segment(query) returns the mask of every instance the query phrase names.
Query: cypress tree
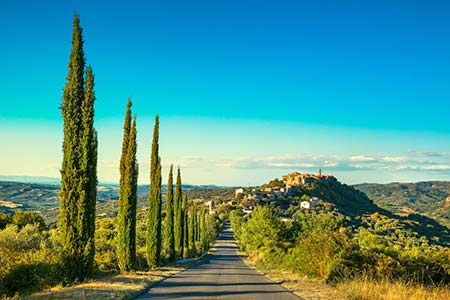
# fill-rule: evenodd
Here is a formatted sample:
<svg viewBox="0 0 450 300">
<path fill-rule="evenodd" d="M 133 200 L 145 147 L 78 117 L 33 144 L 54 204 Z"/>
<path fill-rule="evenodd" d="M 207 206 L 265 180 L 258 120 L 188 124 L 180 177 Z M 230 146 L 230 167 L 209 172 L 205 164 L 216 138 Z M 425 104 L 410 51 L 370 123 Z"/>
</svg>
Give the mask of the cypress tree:
<svg viewBox="0 0 450 300">
<path fill-rule="evenodd" d="M 203 208 L 200 215 L 201 226 L 200 233 L 200 240 L 202 252 L 206 252 L 208 249 L 207 224 L 207 220 L 208 216 L 205 208 Z"/>
<path fill-rule="evenodd" d="M 130 227 L 129 233 L 130 237 L 130 251 L 131 265 L 133 269 L 136 263 L 136 221 L 137 199 L 137 186 L 138 180 L 139 166 L 137 160 L 137 137 L 136 116 L 134 116 L 130 136 L 130 141 L 128 151 L 129 161 L 128 159 L 127 165 L 135 172 L 128 172 L 133 173 L 132 180 L 132 188 L 131 192 L 132 196 L 128 205 L 129 209 L 128 213 L 130 221 L 129 225 Z"/>
<path fill-rule="evenodd" d="M 194 222 L 195 224 L 195 241 L 198 242 L 200 241 L 200 220 L 199 215 L 200 213 L 196 206 L 196 213 Z"/>
<path fill-rule="evenodd" d="M 196 207 L 196 203 L 193 203 L 191 207 L 191 211 L 189 215 L 189 229 L 188 233 L 189 239 L 189 250 L 194 256 L 196 252 L 195 243 L 195 223 L 197 210 Z"/>
<path fill-rule="evenodd" d="M 205 224 L 204 231 L 204 247 L 205 251 L 208 251 L 209 249 L 209 243 L 211 238 L 211 234 L 209 226 L 210 226 L 210 218 L 209 209 L 205 209 L 205 214 L 204 219 L 205 217 L 204 224 Z"/>
<path fill-rule="evenodd" d="M 94 120 L 94 104 L 95 100 L 94 85 L 94 76 L 91 67 L 87 68 L 85 82 L 85 58 L 83 48 L 82 30 L 80 26 L 79 17 L 76 13 L 73 19 L 72 46 L 68 66 L 68 73 L 64 89 L 61 109 L 63 120 L 64 136 L 62 148 L 63 155 L 61 174 L 60 211 L 58 219 L 58 227 L 61 234 L 61 242 L 63 249 L 63 259 L 66 281 L 84 280 L 92 274 L 95 247 L 94 242 L 97 174 L 96 170 L 97 162 L 97 135 L 93 126 Z"/>
<path fill-rule="evenodd" d="M 183 248 L 183 258 L 185 258 L 189 257 L 189 238 L 188 233 L 189 235 L 188 222 L 188 207 L 187 196 L 188 195 L 184 194 L 182 209 L 183 213 L 183 245 L 182 250 Z"/>
<path fill-rule="evenodd" d="M 121 154 L 119 170 L 120 174 L 120 185 L 118 207 L 118 224 L 117 247 L 117 256 L 119 267 L 122 271 L 125 271 L 127 267 L 127 254 L 128 250 L 127 245 L 129 241 L 127 240 L 126 227 L 126 221 L 124 211 L 124 206 L 126 206 L 131 192 L 130 187 L 125 185 L 127 173 L 126 167 L 126 163 L 128 150 L 129 139 L 131 127 L 131 109 L 132 103 L 129 97 L 127 105 L 123 130 L 122 154 Z"/>
<path fill-rule="evenodd" d="M 159 146 L 158 142 L 159 136 L 159 117 L 158 114 L 155 118 L 155 122 L 153 134 L 152 151 L 150 165 L 150 191 L 148 204 L 147 221 L 147 238 L 146 242 L 147 252 L 147 262 L 150 267 L 155 267 L 160 263 L 161 241 L 161 160 L 159 156 Z"/>
<path fill-rule="evenodd" d="M 124 124 L 124 132 L 122 148 L 122 154 L 120 162 L 120 184 L 118 218 L 117 255 L 119 267 L 122 271 L 128 271 L 134 268 L 136 257 L 136 219 L 137 185 L 137 180 L 138 172 L 136 154 L 137 149 L 136 134 L 136 116 L 131 123 L 131 109 L 132 103 L 129 97 Z"/>
<path fill-rule="evenodd" d="M 204 230 L 204 208 L 202 208 L 200 212 L 199 218 L 200 220 L 199 228 L 199 237 L 200 249 L 203 254 L 204 250 L 203 244 Z"/>
<path fill-rule="evenodd" d="M 181 172 L 178 166 L 176 185 L 174 200 L 174 230 L 175 252 L 177 257 L 181 257 L 183 253 L 182 251 L 183 237 L 182 233 L 183 233 L 182 202 L 182 193 Z"/>
<path fill-rule="evenodd" d="M 95 240 L 94 236 L 95 232 L 96 191 L 97 185 L 97 134 L 94 128 L 94 104 L 95 100 L 94 85 L 94 77 L 92 67 L 88 66 L 86 73 L 86 78 L 83 102 L 82 103 L 82 124 L 83 132 L 81 140 L 83 184 L 82 191 L 79 203 L 78 220 L 79 228 L 83 243 L 82 248 L 84 255 L 84 262 L 85 266 L 84 273 L 86 276 L 90 276 L 93 270 L 93 266 L 95 251 Z"/>
<path fill-rule="evenodd" d="M 164 237 L 165 241 L 164 242 L 165 252 L 169 261 L 173 261 L 175 257 L 174 231 L 174 213 L 173 182 L 173 167 L 171 164 L 170 168 L 167 187 L 167 196 L 166 203 L 165 207 L 166 213 L 164 224 Z"/>
</svg>

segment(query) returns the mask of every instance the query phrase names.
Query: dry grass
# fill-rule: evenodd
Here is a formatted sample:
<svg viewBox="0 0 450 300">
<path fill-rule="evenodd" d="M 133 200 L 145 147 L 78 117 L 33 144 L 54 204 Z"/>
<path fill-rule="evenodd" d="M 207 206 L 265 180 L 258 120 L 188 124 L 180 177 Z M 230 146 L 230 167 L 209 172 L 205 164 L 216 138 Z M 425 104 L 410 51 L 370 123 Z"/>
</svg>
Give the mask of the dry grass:
<svg viewBox="0 0 450 300">
<path fill-rule="evenodd" d="M 302 299 L 309 300 L 337 300 L 346 299 L 344 293 L 329 285 L 328 285 L 322 281 L 318 280 L 311 279 L 300 276 L 291 272 L 271 271 L 266 271 L 264 274 L 270 279 L 275 282 L 279 283 L 290 291 L 301 297 Z"/>
<path fill-rule="evenodd" d="M 338 284 L 337 289 L 343 292 L 347 299 L 356 300 L 450 300 L 450 287 L 428 287 L 421 285 L 417 285 L 400 282 L 389 282 L 387 281 L 377 282 L 370 280 L 361 279 Z"/>
<path fill-rule="evenodd" d="M 254 255 L 246 258 L 244 253 L 240 252 L 240 254 L 247 265 L 254 267 L 273 281 L 279 283 L 305 300 L 404 300 L 450 300 L 450 286 L 434 287 L 429 287 L 422 285 L 409 284 L 402 282 L 392 282 L 386 281 L 378 282 L 368 279 L 354 280 L 340 283 L 336 286 L 332 286 L 323 282 L 323 281 L 306 278 L 289 271 L 276 270 L 264 268 L 259 264 L 261 257 Z"/>
<path fill-rule="evenodd" d="M 306 278 L 292 272 L 288 271 L 277 270 L 264 268 L 258 263 L 262 257 L 256 257 L 259 255 L 253 255 L 246 258 L 244 253 L 238 252 L 242 257 L 245 263 L 252 267 L 256 267 L 257 270 L 273 281 L 280 284 L 303 299 L 308 300 L 341 300 L 346 299 L 345 294 L 333 287 L 324 283 L 323 281 Z"/>
<path fill-rule="evenodd" d="M 0 200 L 0 206 L 6 207 L 7 208 L 14 209 L 20 207 L 22 207 L 22 204 L 14 203 L 10 201 Z"/>
<path fill-rule="evenodd" d="M 19 298 L 25 300 L 57 300 L 61 299 L 76 300 L 97 299 L 101 300 L 112 299 L 127 299 L 144 291 L 155 283 L 184 269 L 180 267 L 172 267 L 168 268 L 161 268 L 157 270 L 146 272 L 139 272 L 109 276 L 99 279 L 67 287 L 58 286 L 46 291 L 41 292 Z"/>
</svg>

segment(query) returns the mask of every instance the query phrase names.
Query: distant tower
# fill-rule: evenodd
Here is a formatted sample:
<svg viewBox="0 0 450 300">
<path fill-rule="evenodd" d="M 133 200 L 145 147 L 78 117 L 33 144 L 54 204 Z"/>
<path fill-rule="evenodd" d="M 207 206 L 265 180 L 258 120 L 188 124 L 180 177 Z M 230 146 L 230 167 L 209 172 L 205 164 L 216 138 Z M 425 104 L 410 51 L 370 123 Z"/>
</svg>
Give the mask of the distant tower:
<svg viewBox="0 0 450 300">
<path fill-rule="evenodd" d="M 320 179 L 321 175 L 321 170 L 319 167 L 318 172 L 318 176 Z"/>
</svg>

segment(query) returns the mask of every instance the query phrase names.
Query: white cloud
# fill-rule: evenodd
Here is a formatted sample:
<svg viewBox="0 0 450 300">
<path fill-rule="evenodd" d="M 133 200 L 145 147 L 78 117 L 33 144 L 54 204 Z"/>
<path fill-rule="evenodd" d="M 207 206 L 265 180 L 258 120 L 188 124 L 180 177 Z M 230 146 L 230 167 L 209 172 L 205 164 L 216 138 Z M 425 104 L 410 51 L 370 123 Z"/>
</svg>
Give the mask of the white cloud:
<svg viewBox="0 0 450 300">
<path fill-rule="evenodd" d="M 402 156 L 386 156 L 382 158 L 383 161 L 388 162 L 404 162 L 408 161 L 408 157 Z"/>
<path fill-rule="evenodd" d="M 450 153 L 446 152 L 428 151 L 417 151 L 412 150 L 408 151 L 409 154 L 420 157 L 428 157 L 432 158 L 441 157 L 450 157 Z"/>
<path fill-rule="evenodd" d="M 358 162 L 371 162 L 377 160 L 373 157 L 362 155 L 358 155 L 349 157 L 350 162 L 351 161 Z"/>
<path fill-rule="evenodd" d="M 418 152 L 408 152 L 406 155 L 390 156 L 385 155 L 381 156 L 365 155 L 365 154 L 346 156 L 335 154 L 328 155 L 308 153 L 273 155 L 267 155 L 235 157 L 218 157 L 210 158 L 197 156 L 193 157 L 180 157 L 180 164 L 185 167 L 200 168 L 206 165 L 211 168 L 216 168 L 238 170 L 282 169 L 287 170 L 314 171 L 318 168 L 322 168 L 330 172 L 341 171 L 381 171 L 385 172 L 394 171 L 437 171 L 441 172 L 450 171 L 450 162 L 443 156 L 436 156 L 432 159 L 424 160 Z"/>
<path fill-rule="evenodd" d="M 435 165 L 430 165 L 422 167 L 422 169 L 426 170 L 430 170 L 443 171 L 450 170 L 450 165 L 446 164 L 439 164 Z"/>
</svg>

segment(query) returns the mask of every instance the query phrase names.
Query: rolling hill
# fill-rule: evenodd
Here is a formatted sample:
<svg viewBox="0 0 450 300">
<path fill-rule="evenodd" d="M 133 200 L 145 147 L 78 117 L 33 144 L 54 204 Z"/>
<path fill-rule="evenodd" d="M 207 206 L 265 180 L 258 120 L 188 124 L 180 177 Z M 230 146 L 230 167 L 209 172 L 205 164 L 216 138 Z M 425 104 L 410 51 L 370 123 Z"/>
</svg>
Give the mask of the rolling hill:
<svg viewBox="0 0 450 300">
<path fill-rule="evenodd" d="M 359 186 L 352 186 L 341 183 L 332 175 L 325 178 L 317 178 L 306 183 L 300 183 L 286 193 L 279 193 L 275 197 L 270 195 L 275 191 L 264 193 L 256 197 L 260 205 L 268 205 L 272 208 L 274 213 L 290 220 L 297 211 L 306 211 L 299 205 L 305 196 L 320 198 L 319 208 L 309 210 L 313 212 L 322 209 L 332 212 L 343 217 L 346 225 L 354 229 L 363 228 L 385 228 L 385 235 L 395 236 L 401 231 L 417 238 L 423 236 L 432 244 L 450 246 L 449 228 L 445 223 L 435 219 L 428 210 L 429 216 L 420 212 L 417 207 L 412 205 L 410 209 L 401 213 L 397 213 L 393 206 L 389 207 L 378 205 L 378 201 L 365 194 Z M 435 198 L 444 197 L 443 187 L 447 184 L 427 183 L 412 184 L 408 191 L 418 199 L 429 199 L 433 194 Z M 402 190 L 393 186 L 389 195 L 393 197 Z M 437 201 L 436 207 L 445 207 L 447 201 Z M 250 191 L 243 199 L 253 198 Z M 383 185 L 379 185 L 379 192 L 383 195 Z M 407 201 L 404 207 L 409 207 Z"/>
<path fill-rule="evenodd" d="M 434 181 L 429 182 L 405 183 L 373 184 L 363 184 L 355 185 L 354 187 L 364 193 L 376 204 L 382 208 L 399 215 L 406 215 L 411 213 L 424 215 L 450 227 L 450 182 Z"/>
<path fill-rule="evenodd" d="M 60 187 L 56 184 L 30 183 L 6 181 L 0 181 L 0 211 L 9 212 L 19 209 L 29 209 L 41 212 L 49 224 L 55 223 L 59 212 L 59 193 Z M 117 205 L 119 186 L 115 184 L 102 184 L 100 183 L 97 188 L 97 216 L 108 217 L 114 216 L 117 212 Z M 232 195 L 234 189 L 220 187 L 213 185 L 183 185 L 183 190 L 187 192 L 189 198 L 203 198 L 208 199 L 220 195 Z M 138 206 L 146 206 L 149 190 L 149 185 L 138 185 Z M 167 188 L 164 184 L 161 190 L 165 193 Z"/>
</svg>

